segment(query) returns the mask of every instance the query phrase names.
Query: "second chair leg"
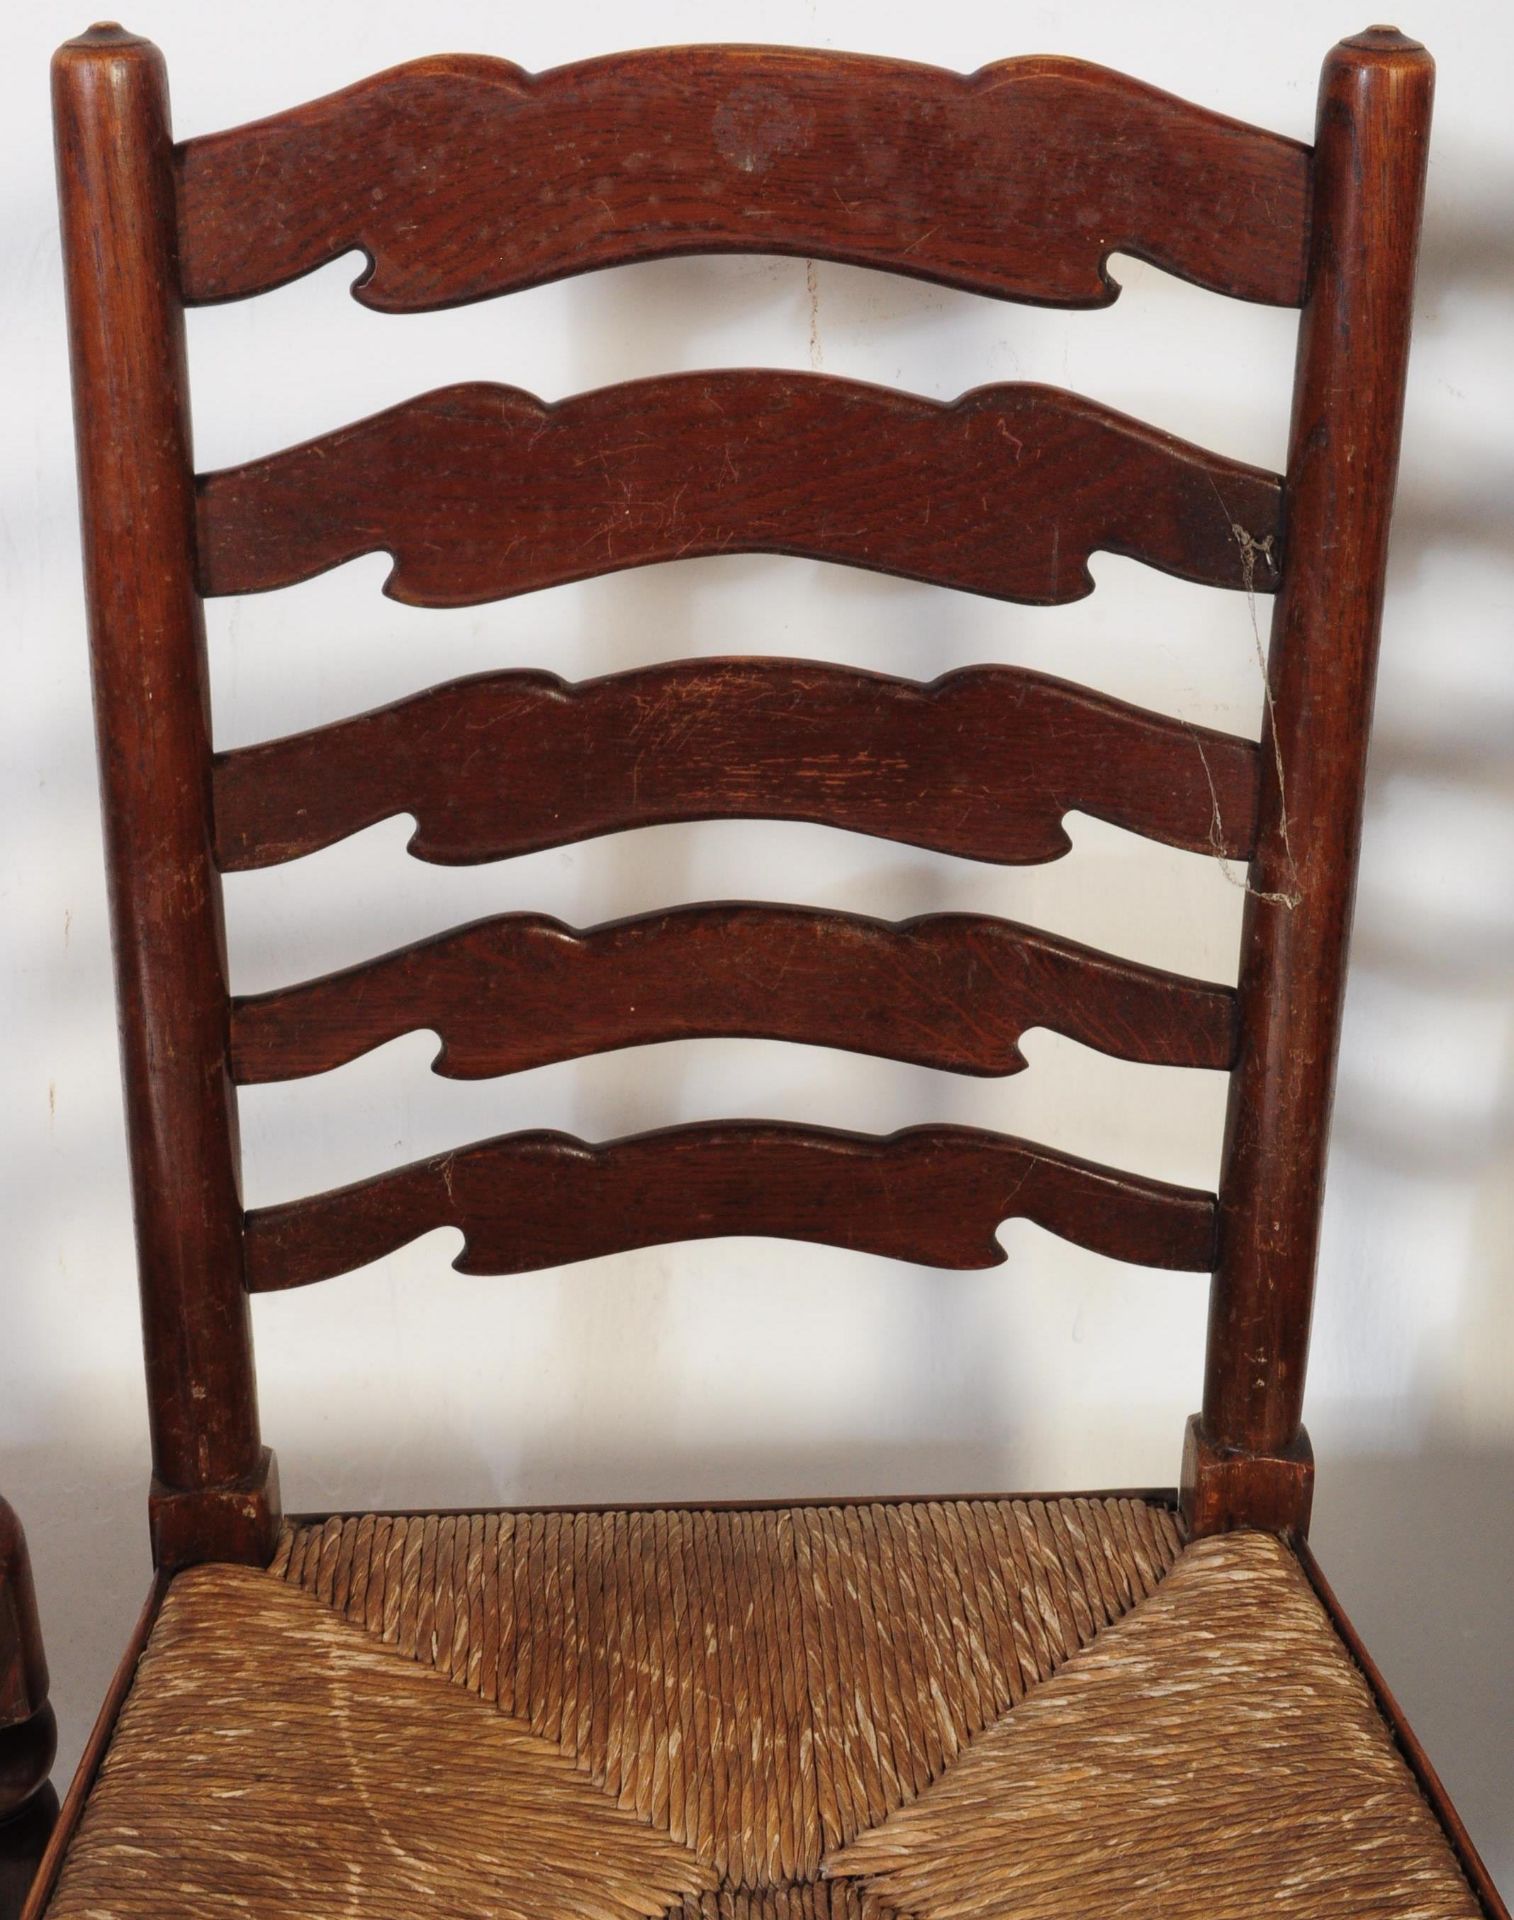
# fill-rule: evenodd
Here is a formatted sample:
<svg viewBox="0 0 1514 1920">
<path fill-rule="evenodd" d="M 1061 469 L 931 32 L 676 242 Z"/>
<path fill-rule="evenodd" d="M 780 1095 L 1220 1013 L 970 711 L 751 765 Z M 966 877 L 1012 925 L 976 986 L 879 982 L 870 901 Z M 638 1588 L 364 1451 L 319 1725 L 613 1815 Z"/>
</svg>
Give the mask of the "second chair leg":
<svg viewBox="0 0 1514 1920">
<path fill-rule="evenodd" d="M 49 1778 L 56 1748 L 56 1722 L 48 1698 L 49 1682 L 29 1557 L 21 1526 L 9 1504 L 0 1498 L 0 1920 L 16 1920 L 58 1815 L 58 1798 Z"/>
</svg>

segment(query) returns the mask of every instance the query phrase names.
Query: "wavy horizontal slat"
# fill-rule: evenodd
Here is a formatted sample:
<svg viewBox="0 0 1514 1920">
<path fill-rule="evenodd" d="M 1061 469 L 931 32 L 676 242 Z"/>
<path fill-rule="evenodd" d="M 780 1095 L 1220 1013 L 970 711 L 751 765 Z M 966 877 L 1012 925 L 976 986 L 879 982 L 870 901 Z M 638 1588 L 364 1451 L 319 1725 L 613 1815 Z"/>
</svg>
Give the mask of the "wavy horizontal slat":
<svg viewBox="0 0 1514 1920">
<path fill-rule="evenodd" d="M 213 776 L 217 859 L 225 872 L 251 869 L 306 855 L 398 813 L 418 820 L 408 851 L 438 865 L 496 860 L 635 827 L 716 817 L 810 821 L 983 861 L 1022 865 L 1054 860 L 1071 848 L 1061 820 L 1075 810 L 1185 850 L 1247 859 L 1254 839 L 1259 753 L 1254 743 L 1142 710 L 1052 677 L 1001 665 L 960 669 L 928 685 L 846 667 L 797 661 L 733 659 L 669 663 L 575 684 L 538 671 L 513 671 L 465 678 L 345 721 L 218 755 Z"/>
<path fill-rule="evenodd" d="M 938 914 L 895 925 L 858 915 L 794 907 L 723 903 L 650 914 L 580 932 L 543 915 L 515 914 L 485 920 L 331 975 L 233 1003 L 233 1076 L 246 1085 L 325 1072 L 407 1032 L 431 1027 L 443 1041 L 433 1070 L 461 1080 L 501 1075 L 616 1048 L 696 1037 L 749 1037 L 822 1045 L 976 1075 L 1012 1074 L 1026 1064 L 1017 1043 L 1031 1027 L 1045 1026 L 1110 1054 L 1149 1064 L 1227 1069 L 1235 1050 L 1234 995 L 1230 989 L 1147 968 L 1006 921 L 966 914 Z"/>
<path fill-rule="evenodd" d="M 1108 1170 L 1016 1139 L 962 1126 L 918 1127 L 884 1137 L 766 1122 L 719 1122 L 662 1130 L 597 1145 L 547 1130 L 509 1135 L 440 1155 L 337 1190 L 249 1213 L 246 1218 L 247 1285 L 254 1291 L 281 1290 L 336 1276 L 380 1258 L 437 1227 L 457 1227 L 466 1238 L 454 1268 L 473 1275 L 523 1272 L 656 1244 L 742 1234 L 813 1241 L 944 1268 L 981 1268 L 1003 1263 L 995 1231 L 1007 1219 L 1020 1216 L 1086 1248 L 1133 1264 L 1205 1272 L 1212 1264 L 1216 1211 L 1213 1195 Z"/>
<path fill-rule="evenodd" d="M 353 290 L 365 306 L 392 312 L 447 306 L 626 261 L 693 252 L 795 253 L 890 269 L 992 295 L 1066 306 L 1103 306 L 1118 292 L 1104 269 L 1111 252 L 1129 252 L 1221 293 L 1292 306 L 1303 300 L 1310 153 L 1300 144 L 1200 109 L 1138 81 L 1077 60 L 1015 59 L 966 75 L 885 59 L 762 47 L 691 47 L 611 56 L 533 76 L 498 59 L 459 57 L 422 60 L 256 124 L 189 141 L 177 151 L 181 270 L 185 297 L 199 303 L 263 292 L 359 247 L 373 264 Z"/>
<path fill-rule="evenodd" d="M 1281 501 L 1278 477 L 1200 449 L 1074 394 L 1025 384 L 981 388 L 949 404 L 833 376 L 771 371 L 714 371 L 626 382 L 549 405 L 518 389 L 476 382 L 442 389 L 281 452 L 199 479 L 199 584 L 210 595 L 258 592 L 292 584 L 364 554 L 385 550 L 395 562 L 383 590 L 408 605 L 465 606 L 646 564 L 724 553 L 768 552 L 809 557 L 1032 604 L 1075 602 L 1093 590 L 1087 560 L 1094 551 L 1118 552 L 1200 584 L 1270 591 Z"/>
</svg>

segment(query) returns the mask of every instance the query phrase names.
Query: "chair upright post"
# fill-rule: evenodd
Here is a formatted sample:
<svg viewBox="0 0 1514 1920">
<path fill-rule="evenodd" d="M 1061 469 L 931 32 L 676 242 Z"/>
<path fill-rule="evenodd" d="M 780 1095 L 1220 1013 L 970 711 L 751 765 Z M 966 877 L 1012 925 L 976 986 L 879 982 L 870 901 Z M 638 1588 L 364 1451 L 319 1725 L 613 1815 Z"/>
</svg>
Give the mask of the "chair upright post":
<svg viewBox="0 0 1514 1920">
<path fill-rule="evenodd" d="M 83 542 L 154 1460 L 153 1535 L 159 1565 L 209 1558 L 260 1561 L 271 1555 L 278 1514 L 271 1460 L 260 1443 L 243 1272 L 237 1138 L 228 1060 L 229 1012 L 219 878 L 211 852 L 211 749 L 202 611 L 196 583 L 194 493 L 167 90 L 163 59 L 151 43 L 106 25 L 59 49 L 52 74 L 80 478 Z"/>
<path fill-rule="evenodd" d="M 1232 1081 L 1220 1190 L 1220 1255 L 1212 1286 L 1203 1413 L 1190 1423 L 1182 1480 L 1185 1516 L 1196 1535 L 1240 1525 L 1306 1530 L 1313 1470 L 1301 1412 L 1347 943 L 1355 889 L 1368 727 L 1376 668 L 1391 509 L 1398 459 L 1434 71 L 1425 48 L 1390 28 L 1373 28 L 1335 47 L 1323 66 L 1315 146 L 1309 287 L 1301 323 L 1285 500 L 1283 576 L 1273 615 L 1262 738 L 1260 829 L 1245 911 L 1240 982 L 1241 1050 Z"/>
</svg>

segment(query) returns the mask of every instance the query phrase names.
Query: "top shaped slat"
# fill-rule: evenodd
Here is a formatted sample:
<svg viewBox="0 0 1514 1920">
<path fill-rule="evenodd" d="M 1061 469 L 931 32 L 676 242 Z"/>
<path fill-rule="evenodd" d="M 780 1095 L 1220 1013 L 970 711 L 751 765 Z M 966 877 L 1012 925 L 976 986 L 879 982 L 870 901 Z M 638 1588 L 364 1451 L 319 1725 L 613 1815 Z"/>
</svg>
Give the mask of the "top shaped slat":
<svg viewBox="0 0 1514 1920">
<path fill-rule="evenodd" d="M 361 304 L 388 313 L 448 307 L 629 261 L 703 252 L 803 255 L 883 268 L 994 296 L 1064 307 L 1102 307 L 1119 292 L 1104 267 L 1111 252 L 1127 252 L 1219 293 L 1279 305 L 1302 304 L 1309 220 L 1310 150 L 1081 60 L 1034 57 L 1003 61 L 969 76 L 890 59 L 783 48 L 700 46 L 612 55 L 534 75 L 493 57 L 445 56 L 407 64 L 280 115 L 183 144 L 177 151 L 182 296 L 192 305 L 245 297 L 275 288 L 358 247 L 373 263 L 352 289 Z"/>
</svg>

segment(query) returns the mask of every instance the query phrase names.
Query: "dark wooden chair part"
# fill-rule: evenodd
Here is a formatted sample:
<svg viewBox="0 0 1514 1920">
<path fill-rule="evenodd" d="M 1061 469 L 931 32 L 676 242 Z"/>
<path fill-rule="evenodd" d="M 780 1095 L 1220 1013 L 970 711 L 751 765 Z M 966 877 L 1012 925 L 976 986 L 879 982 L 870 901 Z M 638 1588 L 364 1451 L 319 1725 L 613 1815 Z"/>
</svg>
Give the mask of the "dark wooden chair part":
<svg viewBox="0 0 1514 1920">
<path fill-rule="evenodd" d="M 22 1527 L 9 1503 L 0 1497 L 0 1920 L 17 1920 L 59 1814 L 58 1798 L 49 1778 L 56 1750 L 56 1719 L 49 1701 L 49 1679 L 29 1555 Z"/>
<path fill-rule="evenodd" d="M 97 29 L 58 56 L 57 111 L 92 629 L 153 1414 L 159 1559 L 268 1556 L 278 1513 L 256 1419 L 246 1293 L 343 1271 L 445 1219 L 465 1230 L 468 1269 L 510 1272 L 652 1240 L 745 1230 L 815 1238 L 948 1265 L 998 1259 L 993 1230 L 1013 1210 L 1122 1259 L 1213 1272 L 1208 1380 L 1184 1475 L 1191 1525 L 1305 1525 L 1310 1473 L 1300 1413 L 1328 1110 L 1405 358 L 1432 67 L 1418 46 L 1376 29 L 1330 56 L 1312 151 L 1076 61 L 1012 60 L 967 78 L 878 60 L 721 48 L 619 56 L 535 78 L 495 60 L 426 60 L 268 121 L 173 147 L 158 55 L 119 29 Z M 1005 297 L 1094 306 L 1115 297 L 1105 261 L 1120 247 L 1228 295 L 1303 306 L 1290 472 L 1266 475 L 1055 388 L 987 386 L 949 406 L 824 375 L 728 372 L 638 381 L 550 405 L 504 386 L 454 386 L 226 472 L 192 471 L 182 310 L 271 288 L 356 246 L 371 260 L 354 293 L 384 312 L 443 306 L 622 261 L 703 249 L 796 252 L 883 266 Z M 982 666 L 925 686 L 838 667 L 759 659 L 671 663 L 572 687 L 542 672 L 485 674 L 304 735 L 216 754 L 207 717 L 201 597 L 271 590 L 375 549 L 391 556 L 388 593 L 419 605 L 459 606 L 688 553 L 792 552 L 1039 605 L 1085 596 L 1093 551 L 1120 552 L 1192 580 L 1277 598 L 1262 741 L 1194 728 L 1038 674 Z M 1240 990 L 1176 978 L 969 915 L 904 926 L 727 903 L 581 932 L 524 917 L 460 930 L 337 976 L 241 1001 L 227 991 L 219 875 L 297 857 L 400 811 L 415 814 L 418 858 L 476 862 L 656 821 L 742 816 L 802 819 L 994 862 L 1058 858 L 1074 807 L 1185 849 L 1250 862 Z M 243 1218 L 233 1127 L 235 1085 L 324 1070 L 417 1025 L 444 1034 L 437 1070 L 477 1076 L 668 1037 L 731 1033 L 882 1052 L 976 1074 L 1016 1071 L 1018 1034 L 1037 1021 L 1132 1059 L 1229 1068 L 1234 1092 L 1219 1194 L 1204 1197 L 948 1127 L 876 1142 L 789 1128 L 697 1128 L 601 1146 L 526 1134 Z M 887 1234 L 866 1196 L 881 1181 L 901 1202 Z"/>
<path fill-rule="evenodd" d="M 967 77 L 891 61 L 777 49 L 691 48 L 614 56 L 535 77 L 496 59 L 425 59 L 257 124 L 173 145 L 163 63 L 150 43 L 102 26 L 59 51 L 54 82 L 89 608 L 153 1433 L 152 1535 L 168 1598 L 81 1830 L 55 1912 L 146 1912 L 161 1888 L 111 1854 L 110 1821 L 151 1822 L 136 1771 L 165 1750 L 220 1781 L 220 1727 L 274 1777 L 280 1729 L 303 1728 L 276 1831 L 299 1855 L 330 1759 L 331 1700 L 380 1777 L 394 1648 L 503 1710 L 509 1732 L 423 1687 L 459 1743 L 436 1750 L 437 1779 L 497 1768 L 512 1818 L 477 1834 L 478 1858 L 509 1889 L 522 1821 L 570 1836 L 585 1810 L 579 1785 L 547 1788 L 542 1740 L 633 1813 L 585 1896 L 581 1848 L 554 1865 L 564 1912 L 756 1916 L 816 1920 L 976 1911 L 938 1847 L 1007 1762 L 996 1717 L 1015 1706 L 1055 1775 L 1058 1669 L 1129 1711 L 1131 1673 L 1188 1620 L 1211 1647 L 1247 1636 L 1248 1689 L 1296 1662 L 1302 1699 L 1350 1698 L 1353 1791 L 1383 1793 L 1420 1911 L 1460 1915 L 1497 1904 L 1427 1767 L 1407 1771 L 1391 1706 L 1342 1646 L 1303 1559 L 1312 1472 L 1301 1402 L 1432 93 L 1429 55 L 1387 27 L 1342 42 L 1325 63 L 1314 147 L 1238 124 L 1081 61 L 1014 59 Z M 1142 1498 L 592 1515 L 370 1516 L 284 1529 L 255 1399 L 247 1298 L 349 1272 L 444 1223 L 463 1231 L 462 1271 L 500 1276 L 652 1243 L 742 1233 L 814 1240 L 941 1267 L 994 1265 L 999 1224 L 1017 1214 L 1117 1260 L 1210 1275 L 1208 1366 L 1176 1506 Z M 446 307 L 629 261 L 696 252 L 788 253 L 878 267 L 1001 298 L 1092 308 L 1116 297 L 1107 258 L 1124 250 L 1219 294 L 1302 309 L 1288 471 L 1270 475 L 1049 386 L 989 385 L 948 404 L 814 373 L 717 372 L 641 380 L 550 403 L 505 385 L 454 385 L 219 473 L 194 471 L 184 345 L 185 307 L 261 294 L 357 248 L 368 257 L 353 296 L 386 314 Z M 572 686 L 543 671 L 486 673 L 296 736 L 218 753 L 209 720 L 202 600 L 277 589 L 379 550 L 396 600 L 452 608 L 691 554 L 797 554 L 1037 606 L 1085 597 L 1095 551 L 1274 601 L 1262 738 L 1234 739 L 1038 674 L 984 665 L 923 685 L 837 666 L 753 658 L 672 662 Z M 1058 859 L 1075 808 L 1200 856 L 1248 862 L 1239 988 L 1174 976 L 982 915 L 942 914 L 899 924 L 807 908 L 719 901 L 583 929 L 514 913 L 256 997 L 229 991 L 221 876 L 297 858 L 403 812 L 417 859 L 482 863 L 656 821 L 799 819 L 991 862 Z M 438 1073 L 474 1078 L 676 1037 L 726 1035 L 802 1042 L 982 1075 L 1020 1071 L 1022 1033 L 1039 1024 L 1126 1059 L 1229 1072 L 1231 1099 L 1218 1193 L 1192 1192 L 965 1126 L 924 1126 L 883 1138 L 757 1120 L 688 1126 L 604 1143 L 522 1132 L 244 1214 L 237 1184 L 236 1087 L 328 1071 L 409 1030 L 436 1029 Z M 296 1897 L 213 1823 L 184 1843 L 189 1902 Z M 1139 1817 L 1164 1912 L 1214 1911 L 1203 1876 L 1169 1897 L 1191 1836 Z M 1341 1856 L 1297 1882 L 1285 1911 L 1324 1920 L 1366 1897 Z M 1160 1751 L 1225 1750 L 1236 1686 L 1217 1671 L 1203 1713 Z M 1316 1831 L 1283 1770 L 1258 1760 L 1256 1803 L 1285 1831 Z M 318 1698 L 236 1664 L 248 1634 L 319 1673 Z M 1334 1754 L 1328 1713 L 1291 1701 L 1279 1740 Z M 927 1834 L 921 1870 L 889 1853 L 893 1832 Z M 1130 1798 L 1115 1769 L 1100 1776 L 1112 1831 Z M 790 1736 L 820 1770 L 780 1786 Z M 415 1861 L 444 1844 L 413 1806 Z M 1097 1911 L 1112 1889 L 1089 1881 L 1064 1910 Z M 704 1784 L 680 1770 L 693 1750 L 717 1754 Z M 1354 1827 L 1357 1867 L 1387 1859 Z"/>
</svg>

